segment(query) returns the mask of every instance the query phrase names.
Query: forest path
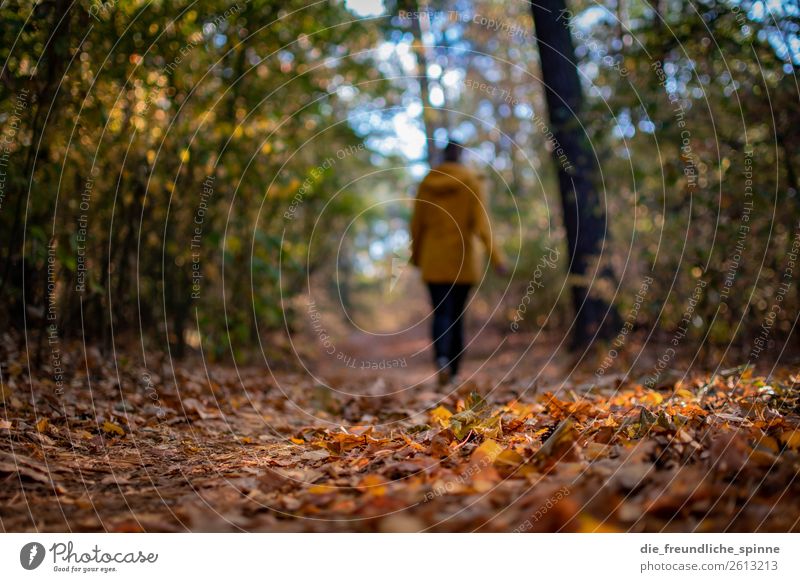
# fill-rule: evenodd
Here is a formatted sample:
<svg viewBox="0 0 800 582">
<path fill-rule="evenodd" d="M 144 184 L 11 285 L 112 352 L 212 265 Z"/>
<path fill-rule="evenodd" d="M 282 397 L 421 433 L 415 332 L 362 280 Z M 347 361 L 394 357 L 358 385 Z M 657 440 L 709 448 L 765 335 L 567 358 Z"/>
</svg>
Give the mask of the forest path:
<svg viewBox="0 0 800 582">
<path fill-rule="evenodd" d="M 566 371 L 549 360 L 554 339 L 540 341 L 523 357 L 532 337 L 486 333 L 468 351 L 465 384 L 440 391 L 433 378 L 424 330 L 383 340 L 353 334 L 337 348 L 372 362 L 422 351 L 404 366 L 383 370 L 337 369 L 336 361 L 319 361 L 316 380 L 306 372 L 250 366 L 238 369 L 191 360 L 178 363 L 153 358 L 150 378 L 159 400 L 154 402 L 134 364 L 91 358 L 89 382 L 78 367 L 64 394 L 56 395 L 48 378 L 26 379 L 23 366 L 7 367 L 0 424 L 0 529 L 7 531 L 587 531 L 723 531 L 796 531 L 800 423 L 796 414 L 799 398 L 787 371 L 772 379 L 772 387 L 783 399 L 766 424 L 752 411 L 763 384 L 755 378 L 743 379 L 734 395 L 728 377 L 700 378 L 679 386 L 649 390 L 630 382 L 582 383 L 576 374 L 562 387 Z"/>
</svg>

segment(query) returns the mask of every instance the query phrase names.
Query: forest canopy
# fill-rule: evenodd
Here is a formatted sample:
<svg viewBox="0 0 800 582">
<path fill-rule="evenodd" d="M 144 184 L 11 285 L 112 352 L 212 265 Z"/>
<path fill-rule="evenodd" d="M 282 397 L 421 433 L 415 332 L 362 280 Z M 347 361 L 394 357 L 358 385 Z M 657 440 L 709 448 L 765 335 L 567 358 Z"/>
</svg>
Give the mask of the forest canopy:
<svg viewBox="0 0 800 582">
<path fill-rule="evenodd" d="M 41 346 L 52 323 L 61 334 L 108 345 L 115 330 L 134 329 L 155 346 L 204 349 L 207 357 L 244 354 L 260 335 L 294 325 L 310 280 L 359 318 L 371 309 L 369 294 L 385 284 L 393 259 L 407 260 L 407 223 L 416 184 L 450 136 L 461 140 L 488 182 L 492 209 L 515 271 L 509 287 L 489 281 L 486 292 L 503 306 L 492 316 L 501 326 L 510 323 L 541 258 L 556 248 L 560 258 L 520 324 L 529 329 L 560 329 L 571 321 L 571 307 L 561 290 L 569 280 L 553 152 L 559 148 L 548 125 L 532 18 L 527 3 L 452 1 L 435 8 L 406 2 L 330 2 L 210 1 L 182 2 L 54 0 L 43 2 L 5 2 L 2 7 L 2 180 L 0 184 L 0 288 L 3 320 Z M 799 305 L 798 289 L 784 284 L 795 275 L 800 227 L 798 223 L 798 5 L 744 1 L 610 1 L 602 3 L 574 1 L 560 18 L 568 18 L 585 99 L 582 130 L 597 160 L 600 200 L 610 220 L 599 261 L 615 273 L 616 284 L 594 290 L 617 308 L 623 330 L 654 329 L 667 341 L 677 337 L 750 348 L 768 324 L 766 345 L 790 334 Z"/>
</svg>

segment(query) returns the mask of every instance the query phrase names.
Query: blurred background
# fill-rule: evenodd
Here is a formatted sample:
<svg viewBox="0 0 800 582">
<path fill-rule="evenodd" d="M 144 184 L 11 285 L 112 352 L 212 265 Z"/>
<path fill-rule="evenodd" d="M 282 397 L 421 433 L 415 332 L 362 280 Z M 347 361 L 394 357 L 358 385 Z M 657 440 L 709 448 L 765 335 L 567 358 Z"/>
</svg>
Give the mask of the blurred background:
<svg viewBox="0 0 800 582">
<path fill-rule="evenodd" d="M 54 334 L 111 348 L 112 338 L 131 338 L 149 349 L 202 353 L 208 359 L 247 359 L 260 342 L 275 355 L 292 335 L 313 330 L 313 311 L 325 313 L 325 331 L 334 338 L 358 327 L 370 333 L 391 334 L 421 320 L 428 298 L 408 261 L 408 220 L 416 187 L 451 136 L 468 147 L 467 162 L 485 177 L 496 232 L 515 268 L 510 280 L 488 276 L 475 298 L 472 315 L 505 334 L 546 250 L 559 249 L 559 262 L 545 276 L 519 325 L 521 330 L 563 336 L 574 316 L 569 296 L 568 260 L 554 148 L 531 7 L 527 2 L 444 1 L 430 7 L 409 1 L 82 1 L 3 2 L 0 181 L 0 328 L 18 338 L 25 330 L 32 355 L 42 354 Z M 565 5 L 584 99 L 579 123 L 599 169 L 596 184 L 607 222 L 602 259 L 617 279 L 603 294 L 633 335 L 667 343 L 679 333 L 684 346 L 749 350 L 767 322 L 769 344 L 781 347 L 794 328 L 800 299 L 791 249 L 798 225 L 800 10 L 795 1 L 574 0 Z"/>
</svg>

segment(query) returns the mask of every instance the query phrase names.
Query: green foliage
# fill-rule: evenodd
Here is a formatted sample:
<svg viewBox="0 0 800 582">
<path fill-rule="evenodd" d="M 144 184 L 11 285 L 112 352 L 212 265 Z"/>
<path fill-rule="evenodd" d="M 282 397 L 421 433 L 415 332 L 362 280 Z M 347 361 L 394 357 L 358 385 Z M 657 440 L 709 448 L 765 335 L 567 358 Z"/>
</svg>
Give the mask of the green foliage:
<svg viewBox="0 0 800 582">
<path fill-rule="evenodd" d="M 623 277 L 622 305 L 628 309 L 647 275 L 655 278 L 640 312 L 640 323 L 659 324 L 665 332 L 680 335 L 683 320 L 689 312 L 688 338 L 722 344 L 751 339 L 777 303 L 780 309 L 770 339 L 788 335 L 799 306 L 796 290 L 779 299 L 778 289 L 789 263 L 793 237 L 799 233 L 797 129 L 800 124 L 795 75 L 797 63 L 780 47 L 791 38 L 797 39 L 798 17 L 776 14 L 759 16 L 758 3 L 706 0 L 692 5 L 668 3 L 662 20 L 647 3 L 631 3 L 625 27 L 609 19 L 592 28 L 591 46 L 602 47 L 610 58 L 604 61 L 586 49 L 583 67 L 590 90 L 590 132 L 595 143 L 602 144 L 606 199 L 613 217 L 611 255 Z M 792 285 L 797 286 L 795 270 Z"/>
<path fill-rule="evenodd" d="M 4 64 L 0 89 L 0 120 L 7 159 L 0 200 L 0 293 L 3 297 L 2 321 L 45 329 L 40 312 L 53 300 L 58 309 L 60 332 L 108 340 L 112 326 L 180 347 L 185 339 L 211 356 L 240 355 L 256 346 L 264 331 L 295 327 L 299 296 L 306 292 L 311 276 L 350 308 L 383 282 L 357 268 L 384 225 L 398 231 L 408 209 L 385 210 L 379 203 L 411 194 L 422 160 L 392 159 L 382 142 L 408 136 L 392 134 L 395 106 L 411 120 L 460 135 L 485 175 L 497 230 L 518 270 L 511 283 L 490 278 L 480 298 L 503 299 L 502 318 L 511 321 L 546 249 L 560 249 L 559 268 L 550 269 L 520 323 L 521 327 L 567 326 L 573 314 L 564 287 L 567 258 L 547 128 L 535 123 L 547 117 L 528 5 L 487 0 L 445 2 L 439 9 L 459 11 L 463 19 L 434 21 L 421 44 L 412 22 L 396 17 L 400 4 L 387 1 L 386 18 L 359 21 L 342 3 L 182 1 L 5 2 L 0 9 L 0 56 Z M 625 321 L 647 276 L 654 278 L 631 323 L 677 333 L 691 305 L 687 336 L 725 344 L 734 336 L 749 343 L 776 305 L 797 228 L 800 112 L 795 81 L 798 18 L 791 10 L 769 15 L 759 1 L 623 2 L 572 2 L 573 30 L 586 95 L 585 128 L 602 169 L 602 190 L 612 233 L 603 252 L 623 284 L 614 297 Z M 770 338 L 787 335 L 799 306 L 796 286 L 782 298 Z M 415 116 L 422 94 L 417 67 L 426 60 L 430 94 L 440 90 L 442 102 Z M 335 289 L 337 267 L 351 289 Z M 472 15 L 503 25 L 502 30 L 474 22 Z M 340 247 L 342 232 L 354 233 Z"/>
<path fill-rule="evenodd" d="M 326 262 L 330 250 L 326 240 L 307 255 L 312 228 L 325 235 L 367 201 L 349 181 L 354 169 L 365 165 L 370 152 L 347 122 L 347 112 L 386 91 L 371 56 L 347 57 L 377 43 L 376 31 L 353 19 L 340 2 L 308 7 L 306 2 L 151 2 L 123 0 L 113 2 L 5 3 L 2 8 L 2 48 L 6 66 L 0 100 L 6 128 L 21 91 L 29 104 L 19 117 L 19 130 L 12 146 L 0 222 L 4 252 L 0 272 L 9 301 L 4 306 L 13 323 L 22 325 L 22 273 L 25 266 L 28 305 L 47 303 L 47 246 L 51 241 L 56 250 L 57 301 L 62 321 L 83 322 L 62 331 L 102 338 L 112 321 L 118 331 L 141 324 L 145 336 L 198 343 L 198 324 L 219 355 L 253 346 L 256 330 L 283 327 L 282 297 L 296 295 L 308 270 Z M 301 184 L 329 157 L 336 163 L 292 206 Z M 363 82 L 370 88 L 346 102 L 336 91 Z M 322 214 L 321 210 L 335 192 L 340 193 Z"/>
</svg>

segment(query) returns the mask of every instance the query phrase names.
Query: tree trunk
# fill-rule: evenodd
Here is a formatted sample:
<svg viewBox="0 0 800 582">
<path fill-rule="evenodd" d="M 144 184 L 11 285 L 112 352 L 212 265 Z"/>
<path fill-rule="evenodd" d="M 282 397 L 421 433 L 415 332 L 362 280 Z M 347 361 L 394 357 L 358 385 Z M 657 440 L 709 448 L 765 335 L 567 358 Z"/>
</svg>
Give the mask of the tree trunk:
<svg viewBox="0 0 800 582">
<path fill-rule="evenodd" d="M 595 186 L 597 163 L 581 120 L 583 98 L 570 30 L 570 21 L 564 0 L 539 0 L 531 4 L 536 33 L 553 141 L 553 158 L 557 165 L 565 228 L 568 242 L 570 283 L 574 315 L 572 349 L 588 346 L 596 336 L 607 337 L 617 318 L 616 313 L 592 288 L 600 288 L 598 278 L 608 278 L 612 276 L 609 268 L 595 271 L 607 228 L 605 210 Z"/>
<path fill-rule="evenodd" d="M 411 26 L 414 39 L 412 48 L 416 56 L 418 67 L 417 75 L 420 89 L 420 99 L 423 107 L 422 116 L 423 127 L 426 138 L 426 160 L 431 168 L 436 162 L 434 135 L 435 123 L 433 119 L 433 111 L 429 100 L 430 90 L 429 86 L 427 50 L 423 40 L 423 30 L 421 25 L 420 18 L 411 18 Z M 417 0 L 403 0 L 397 4 L 399 8 L 411 12 L 425 11 L 425 6 L 421 6 Z"/>
</svg>

